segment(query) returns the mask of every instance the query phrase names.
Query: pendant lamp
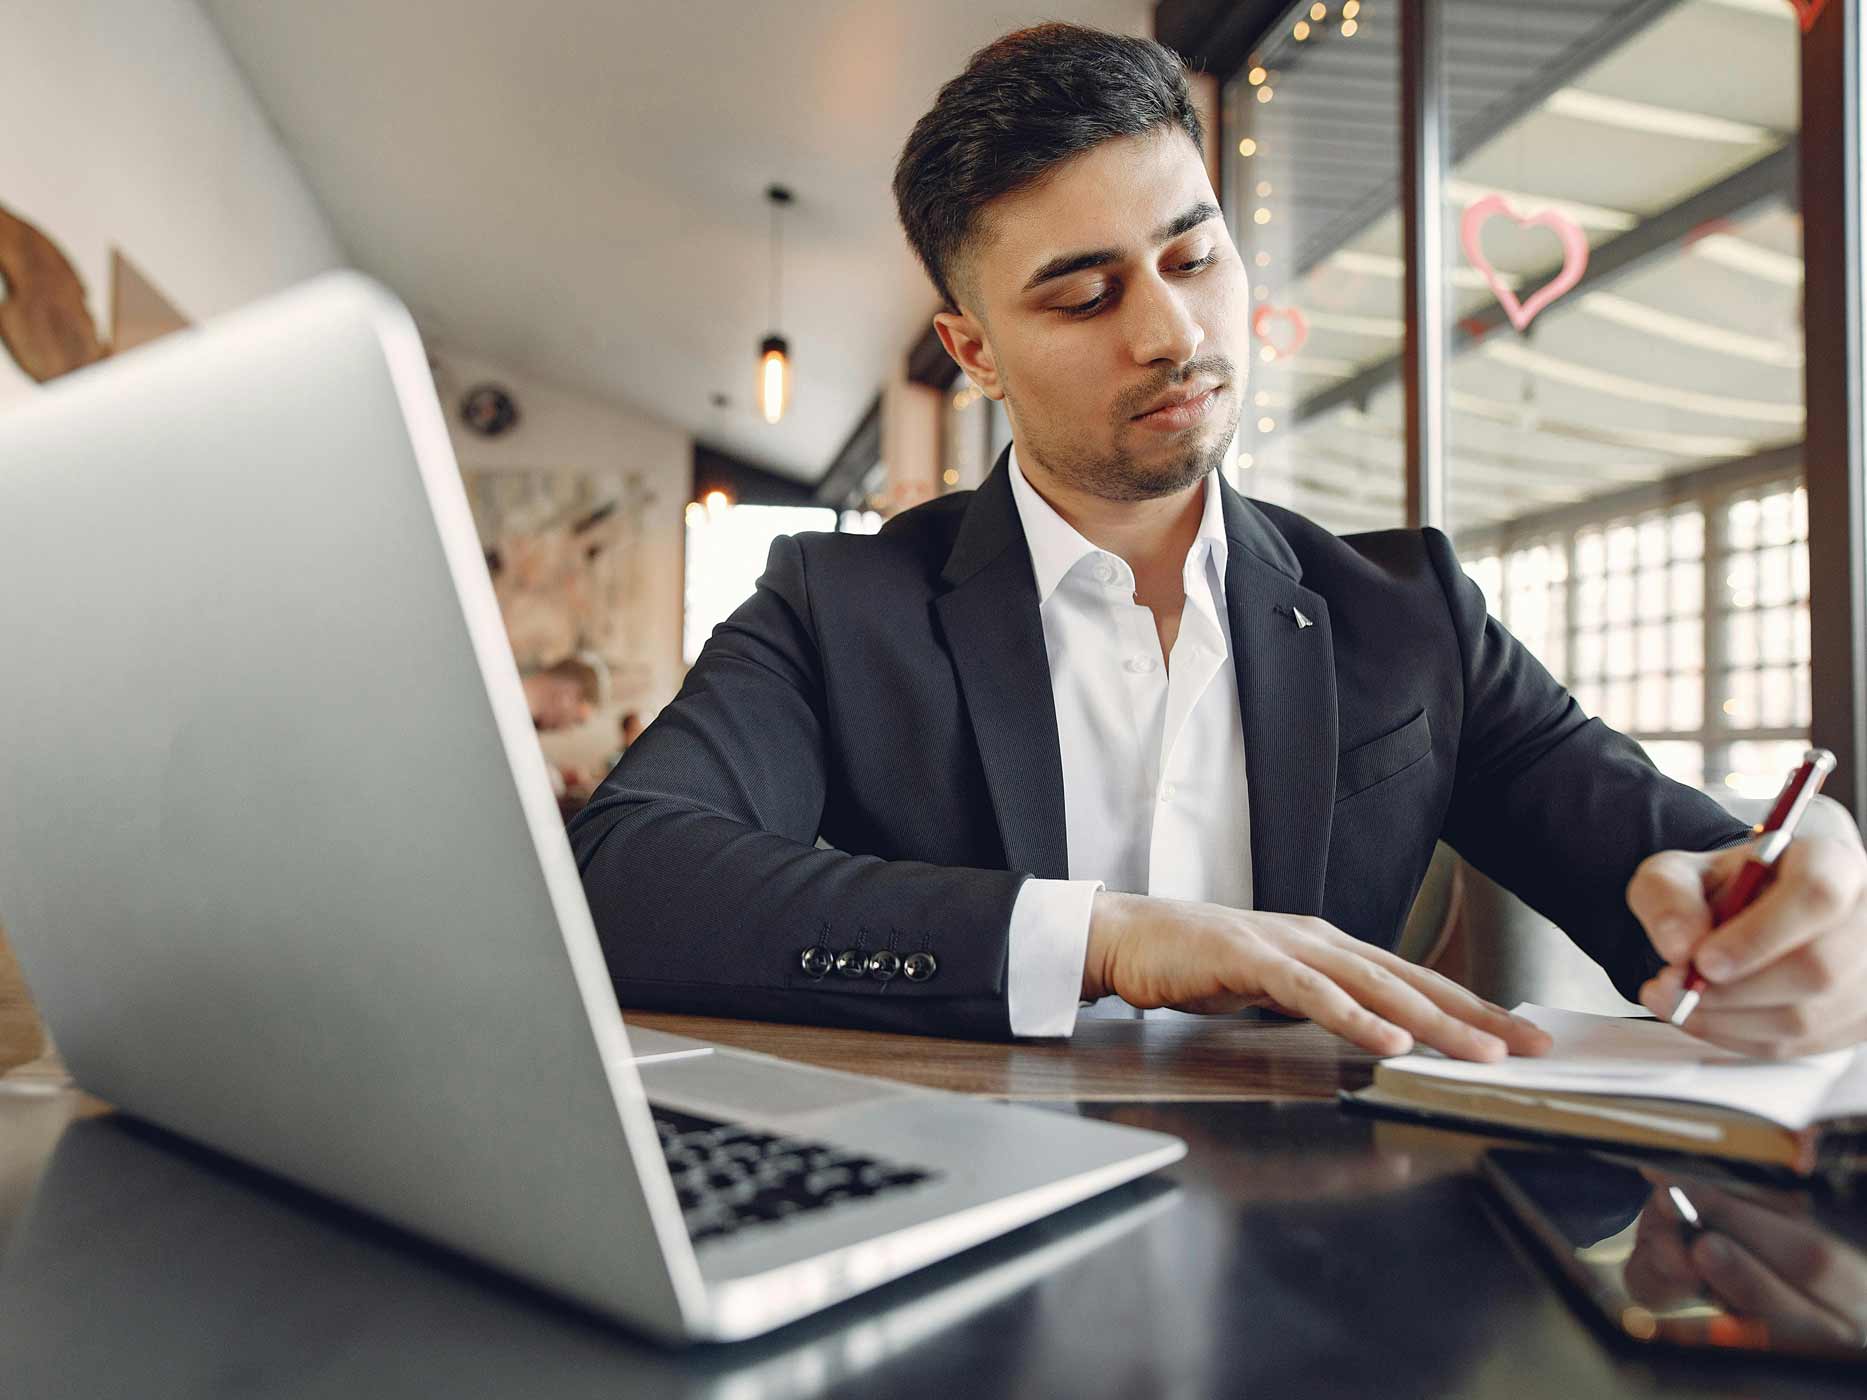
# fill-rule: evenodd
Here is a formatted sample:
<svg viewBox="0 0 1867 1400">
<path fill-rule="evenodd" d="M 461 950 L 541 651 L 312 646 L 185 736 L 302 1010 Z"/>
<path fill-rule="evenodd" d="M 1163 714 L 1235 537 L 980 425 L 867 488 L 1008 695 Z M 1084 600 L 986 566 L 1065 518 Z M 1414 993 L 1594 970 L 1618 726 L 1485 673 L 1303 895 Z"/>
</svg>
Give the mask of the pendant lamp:
<svg viewBox="0 0 1867 1400">
<path fill-rule="evenodd" d="M 772 207 L 771 245 L 771 324 L 774 328 L 761 342 L 756 399 L 766 422 L 772 424 L 779 422 L 790 402 L 791 372 L 787 341 L 775 328 L 779 323 L 780 215 L 782 208 L 792 202 L 794 196 L 787 188 L 774 184 L 765 192 Z"/>
</svg>

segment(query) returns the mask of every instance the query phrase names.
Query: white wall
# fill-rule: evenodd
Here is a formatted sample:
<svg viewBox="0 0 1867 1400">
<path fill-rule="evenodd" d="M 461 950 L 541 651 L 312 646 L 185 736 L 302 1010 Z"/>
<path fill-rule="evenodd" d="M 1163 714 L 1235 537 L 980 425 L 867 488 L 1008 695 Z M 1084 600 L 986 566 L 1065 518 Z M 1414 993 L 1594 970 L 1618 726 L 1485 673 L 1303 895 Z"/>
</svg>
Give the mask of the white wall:
<svg viewBox="0 0 1867 1400">
<path fill-rule="evenodd" d="M 463 472 L 563 470 L 638 476 L 652 497 L 644 506 L 638 538 L 640 557 L 631 573 L 637 584 L 619 621 L 633 665 L 643 677 L 581 729 L 546 736 L 546 751 L 562 762 L 586 767 L 615 747 L 616 716 L 625 705 L 649 719 L 673 696 L 682 678 L 683 577 L 685 539 L 684 508 L 692 492 L 692 439 L 687 433 L 614 403 L 565 389 L 527 373 L 439 343 L 428 344 L 457 457 Z M 458 402 L 465 389 L 489 380 L 505 387 L 520 408 L 519 423 L 492 440 L 473 433 L 459 422 Z"/>
<path fill-rule="evenodd" d="M 202 321 L 348 261 L 338 238 L 212 24 L 193 0 L 18 0 L 4 5 L 0 34 L 0 205 L 34 225 L 57 245 L 79 273 L 100 337 L 110 337 L 110 250 L 118 247 L 186 318 Z M 566 468 L 641 472 L 656 495 L 640 576 L 648 582 L 630 623 L 640 630 L 650 678 L 631 702 L 651 714 L 673 694 L 681 677 L 682 510 L 691 490 L 691 438 L 629 409 L 567 391 L 464 353 L 447 352 L 443 378 L 463 385 L 494 378 L 515 391 L 525 414 L 520 427 L 496 441 L 470 437 L 455 423 L 455 449 L 464 469 Z M 0 405 L 38 389 L 0 345 Z M 576 747 L 593 749 L 612 741 L 614 722 Z"/>
<path fill-rule="evenodd" d="M 214 29 L 192 0 L 23 0 L 5 5 L 0 76 L 0 205 L 36 226 L 62 250 L 82 279 L 100 336 L 110 336 L 110 249 L 117 246 L 185 316 L 198 321 L 345 262 L 336 236 Z M 0 348 L 0 403 L 35 386 Z"/>
</svg>

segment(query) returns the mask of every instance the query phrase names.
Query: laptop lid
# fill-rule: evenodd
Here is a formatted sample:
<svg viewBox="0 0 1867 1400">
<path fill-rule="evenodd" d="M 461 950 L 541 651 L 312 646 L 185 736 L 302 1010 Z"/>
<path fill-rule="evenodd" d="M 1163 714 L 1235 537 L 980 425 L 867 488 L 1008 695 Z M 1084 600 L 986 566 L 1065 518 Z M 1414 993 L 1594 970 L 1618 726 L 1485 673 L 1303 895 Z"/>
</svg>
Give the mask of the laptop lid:
<svg viewBox="0 0 1867 1400">
<path fill-rule="evenodd" d="M 0 416 L 0 916 L 65 1060 L 81 1084 L 112 1103 L 671 1336 L 700 1311 L 701 1284 L 637 1079 L 611 985 L 553 798 L 416 329 L 396 300 L 362 277 L 342 272 L 56 382 Z"/>
</svg>

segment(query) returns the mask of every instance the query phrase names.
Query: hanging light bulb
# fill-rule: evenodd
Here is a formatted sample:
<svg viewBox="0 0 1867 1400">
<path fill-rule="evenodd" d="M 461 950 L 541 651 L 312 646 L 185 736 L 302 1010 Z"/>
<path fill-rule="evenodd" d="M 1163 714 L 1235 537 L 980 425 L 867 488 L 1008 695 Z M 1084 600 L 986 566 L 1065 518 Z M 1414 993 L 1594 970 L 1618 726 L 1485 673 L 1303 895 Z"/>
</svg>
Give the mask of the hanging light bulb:
<svg viewBox="0 0 1867 1400">
<path fill-rule="evenodd" d="M 762 413 L 767 423 L 777 424 L 788 406 L 790 393 L 790 372 L 787 343 L 782 336 L 772 335 L 765 338 L 761 345 L 758 395 Z"/>
<path fill-rule="evenodd" d="M 775 329 L 761 341 L 757 391 L 757 401 L 765 421 L 771 425 L 779 422 L 790 403 L 791 373 L 787 340 Z M 785 187 L 773 185 L 765 192 L 772 205 L 771 324 L 775 327 L 779 324 L 780 252 L 779 214 L 782 207 L 792 202 L 793 196 Z"/>
</svg>

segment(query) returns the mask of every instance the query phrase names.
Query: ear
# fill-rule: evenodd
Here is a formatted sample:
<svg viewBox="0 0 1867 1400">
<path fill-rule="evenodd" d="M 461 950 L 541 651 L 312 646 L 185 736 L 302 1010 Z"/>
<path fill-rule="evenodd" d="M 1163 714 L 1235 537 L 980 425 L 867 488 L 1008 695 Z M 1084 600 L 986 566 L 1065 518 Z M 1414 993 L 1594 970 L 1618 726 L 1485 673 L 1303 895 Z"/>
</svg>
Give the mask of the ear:
<svg viewBox="0 0 1867 1400">
<path fill-rule="evenodd" d="M 970 313 L 963 310 L 957 313 L 942 311 L 933 317 L 936 331 L 949 354 L 977 388 L 989 398 L 1002 401 L 1004 393 L 994 354 L 981 323 Z"/>
</svg>

